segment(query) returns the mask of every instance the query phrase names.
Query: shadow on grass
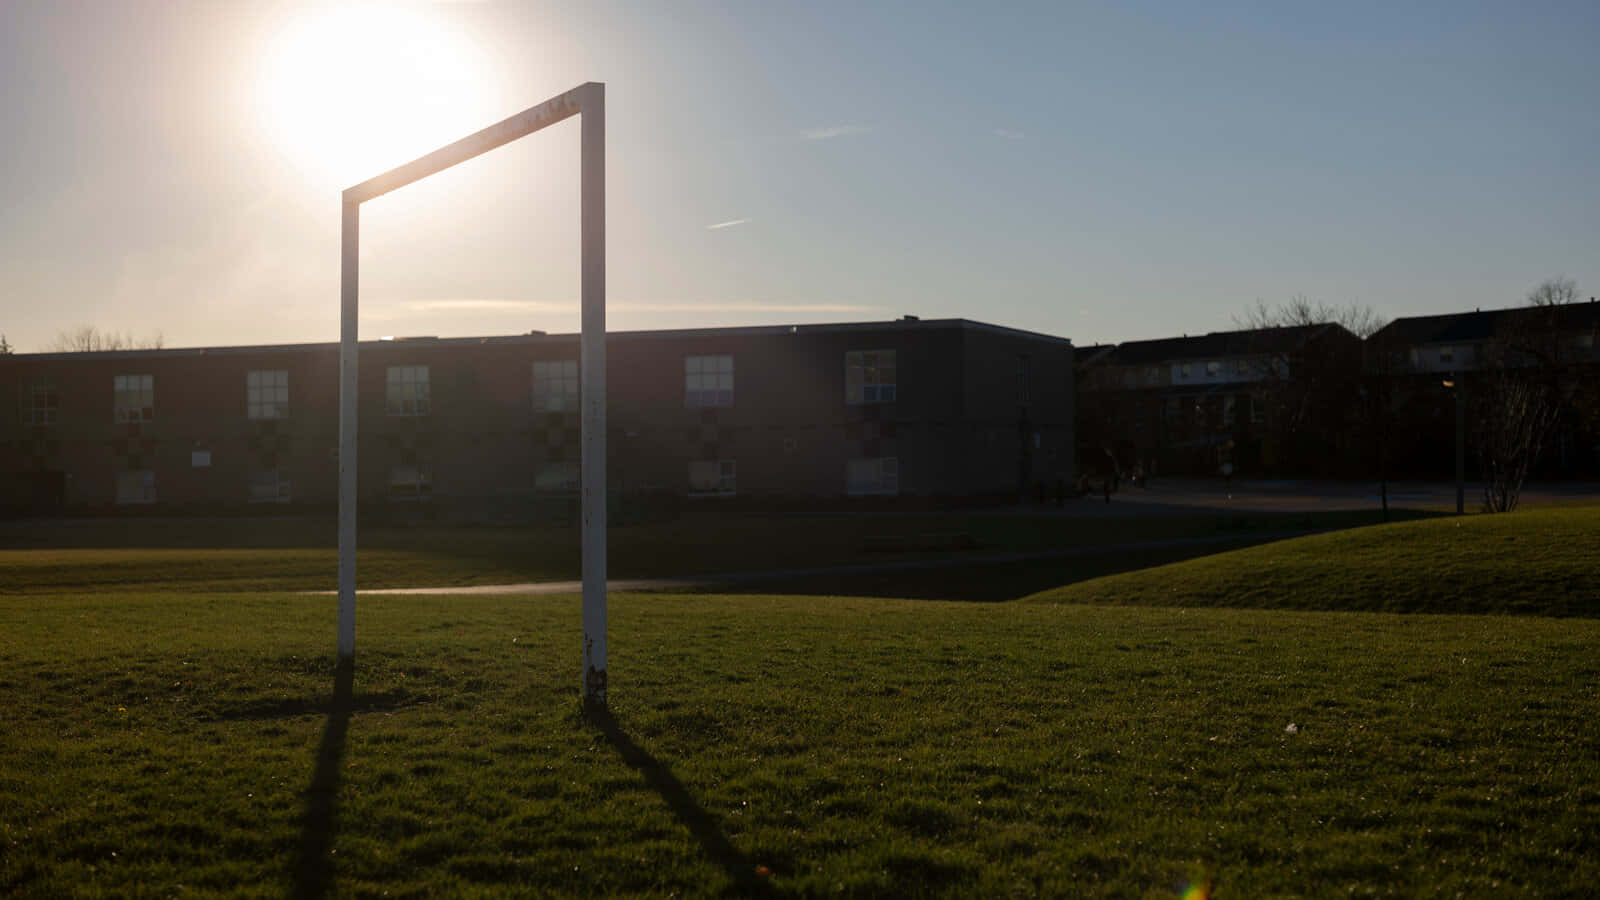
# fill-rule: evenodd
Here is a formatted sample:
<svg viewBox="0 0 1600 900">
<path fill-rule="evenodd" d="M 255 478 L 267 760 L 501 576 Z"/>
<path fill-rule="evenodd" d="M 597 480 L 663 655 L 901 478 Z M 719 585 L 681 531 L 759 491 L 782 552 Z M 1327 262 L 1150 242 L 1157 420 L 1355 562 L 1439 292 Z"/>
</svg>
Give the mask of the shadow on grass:
<svg viewBox="0 0 1600 900">
<path fill-rule="evenodd" d="M 1103 576 L 1168 564 L 1284 539 L 1288 534 L 1254 534 L 1217 542 L 1160 547 L 1063 558 L 951 566 L 939 568 L 868 574 L 816 575 L 780 581 L 765 580 L 742 585 L 715 587 L 717 593 L 747 592 L 765 594 L 853 596 L 970 602 L 1006 602 L 1045 590 Z"/>
<path fill-rule="evenodd" d="M 602 707 L 590 707 L 586 713 L 588 720 L 597 726 L 625 763 L 637 771 L 648 785 L 659 794 L 681 823 L 698 841 L 709 858 L 724 870 L 733 883 L 733 892 L 740 896 L 764 896 L 770 892 L 769 884 L 757 874 L 754 864 L 731 843 L 714 817 L 700 805 L 669 769 L 633 740 L 609 711 Z"/>
<path fill-rule="evenodd" d="M 317 764 L 306 798 L 299 844 L 293 866 L 290 898 L 321 898 L 329 892 L 333 874 L 330 853 L 335 830 L 340 774 L 350 719 L 354 710 L 353 687 L 353 660 L 341 659 L 336 670 L 333 694 L 328 707 L 328 720 L 318 752 Z"/>
</svg>

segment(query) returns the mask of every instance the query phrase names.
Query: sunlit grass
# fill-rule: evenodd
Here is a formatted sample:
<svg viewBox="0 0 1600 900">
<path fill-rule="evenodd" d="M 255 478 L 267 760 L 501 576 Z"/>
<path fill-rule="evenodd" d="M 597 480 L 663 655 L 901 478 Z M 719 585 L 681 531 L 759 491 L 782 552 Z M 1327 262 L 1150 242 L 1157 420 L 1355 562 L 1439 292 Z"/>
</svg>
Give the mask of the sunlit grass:
<svg viewBox="0 0 1600 900">
<path fill-rule="evenodd" d="M 1230 896 L 1579 894 L 1600 875 L 1600 622 L 1575 620 L 955 603 L 840 597 L 614 595 L 610 676 L 616 727 L 607 733 L 577 715 L 578 605 L 575 598 L 436 597 L 362 601 L 354 695 L 332 703 L 333 600 L 300 596 L 127 594 L 0 598 L 8 626 L 0 637 L 0 890 L 25 895 L 205 892 L 280 896 L 329 888 L 356 895 L 820 893 L 1175 897 L 1202 878 Z"/>
<path fill-rule="evenodd" d="M 1440 518 L 1344 531 L 1261 545 L 1164 566 L 1116 574 L 1038 593 L 1031 600 L 1066 603 L 1110 603 L 1173 606 L 1217 606 L 1406 612 L 1493 613 L 1600 616 L 1600 566 L 1596 562 L 1596 536 L 1600 534 L 1600 506 L 1532 510 L 1510 514 Z"/>
</svg>

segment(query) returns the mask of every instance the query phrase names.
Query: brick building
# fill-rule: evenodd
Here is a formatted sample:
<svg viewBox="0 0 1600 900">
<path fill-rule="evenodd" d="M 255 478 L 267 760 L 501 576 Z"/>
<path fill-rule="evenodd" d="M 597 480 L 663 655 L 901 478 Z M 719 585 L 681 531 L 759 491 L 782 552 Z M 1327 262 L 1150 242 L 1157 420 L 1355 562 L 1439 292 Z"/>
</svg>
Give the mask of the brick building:
<svg viewBox="0 0 1600 900">
<path fill-rule="evenodd" d="M 671 495 L 809 502 L 864 496 L 967 499 L 1009 497 L 1074 475 L 1072 346 L 1069 340 L 960 319 L 920 321 L 909 317 L 891 322 L 611 333 L 608 337 L 608 477 L 617 496 Z M 13 513 L 237 510 L 332 506 L 337 498 L 337 343 L 0 356 L 0 389 L 13 400 L 0 422 L 0 506 Z M 519 517 L 576 491 L 578 464 L 578 335 L 533 335 L 364 342 L 361 346 L 359 491 L 363 504 L 473 518 Z"/>
</svg>

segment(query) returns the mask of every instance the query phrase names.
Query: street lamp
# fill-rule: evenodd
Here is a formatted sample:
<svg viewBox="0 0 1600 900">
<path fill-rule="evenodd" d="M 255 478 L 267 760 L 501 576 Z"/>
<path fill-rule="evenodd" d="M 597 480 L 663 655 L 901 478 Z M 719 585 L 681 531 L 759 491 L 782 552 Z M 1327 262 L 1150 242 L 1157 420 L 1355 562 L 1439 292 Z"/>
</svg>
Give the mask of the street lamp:
<svg viewBox="0 0 1600 900">
<path fill-rule="evenodd" d="M 1455 440 L 1456 506 L 1456 514 L 1461 515 L 1464 511 L 1464 419 L 1466 395 L 1464 384 L 1459 385 L 1453 377 L 1442 380 L 1443 387 L 1453 390 L 1456 399 Z"/>
</svg>

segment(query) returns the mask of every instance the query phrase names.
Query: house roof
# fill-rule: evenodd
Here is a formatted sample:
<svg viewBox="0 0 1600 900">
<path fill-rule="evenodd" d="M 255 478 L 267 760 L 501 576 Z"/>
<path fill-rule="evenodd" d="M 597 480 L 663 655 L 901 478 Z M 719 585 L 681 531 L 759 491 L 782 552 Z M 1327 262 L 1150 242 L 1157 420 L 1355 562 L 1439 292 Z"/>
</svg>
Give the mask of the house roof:
<svg viewBox="0 0 1600 900">
<path fill-rule="evenodd" d="M 1471 343 L 1487 340 L 1512 328 L 1534 325 L 1545 331 L 1590 331 L 1600 328 L 1600 305 L 1591 300 L 1587 303 L 1576 303 L 1550 307 L 1525 306 L 1512 308 L 1429 316 L 1397 318 L 1375 334 L 1373 340 L 1398 346 L 1446 343 Z"/>
<path fill-rule="evenodd" d="M 1300 348 L 1309 340 L 1330 329 L 1345 331 L 1341 326 L 1330 322 L 1310 325 L 1209 333 L 1204 335 L 1125 342 L 1117 346 L 1108 362 L 1119 365 L 1148 365 L 1183 360 L 1212 359 L 1293 352 Z"/>
</svg>

